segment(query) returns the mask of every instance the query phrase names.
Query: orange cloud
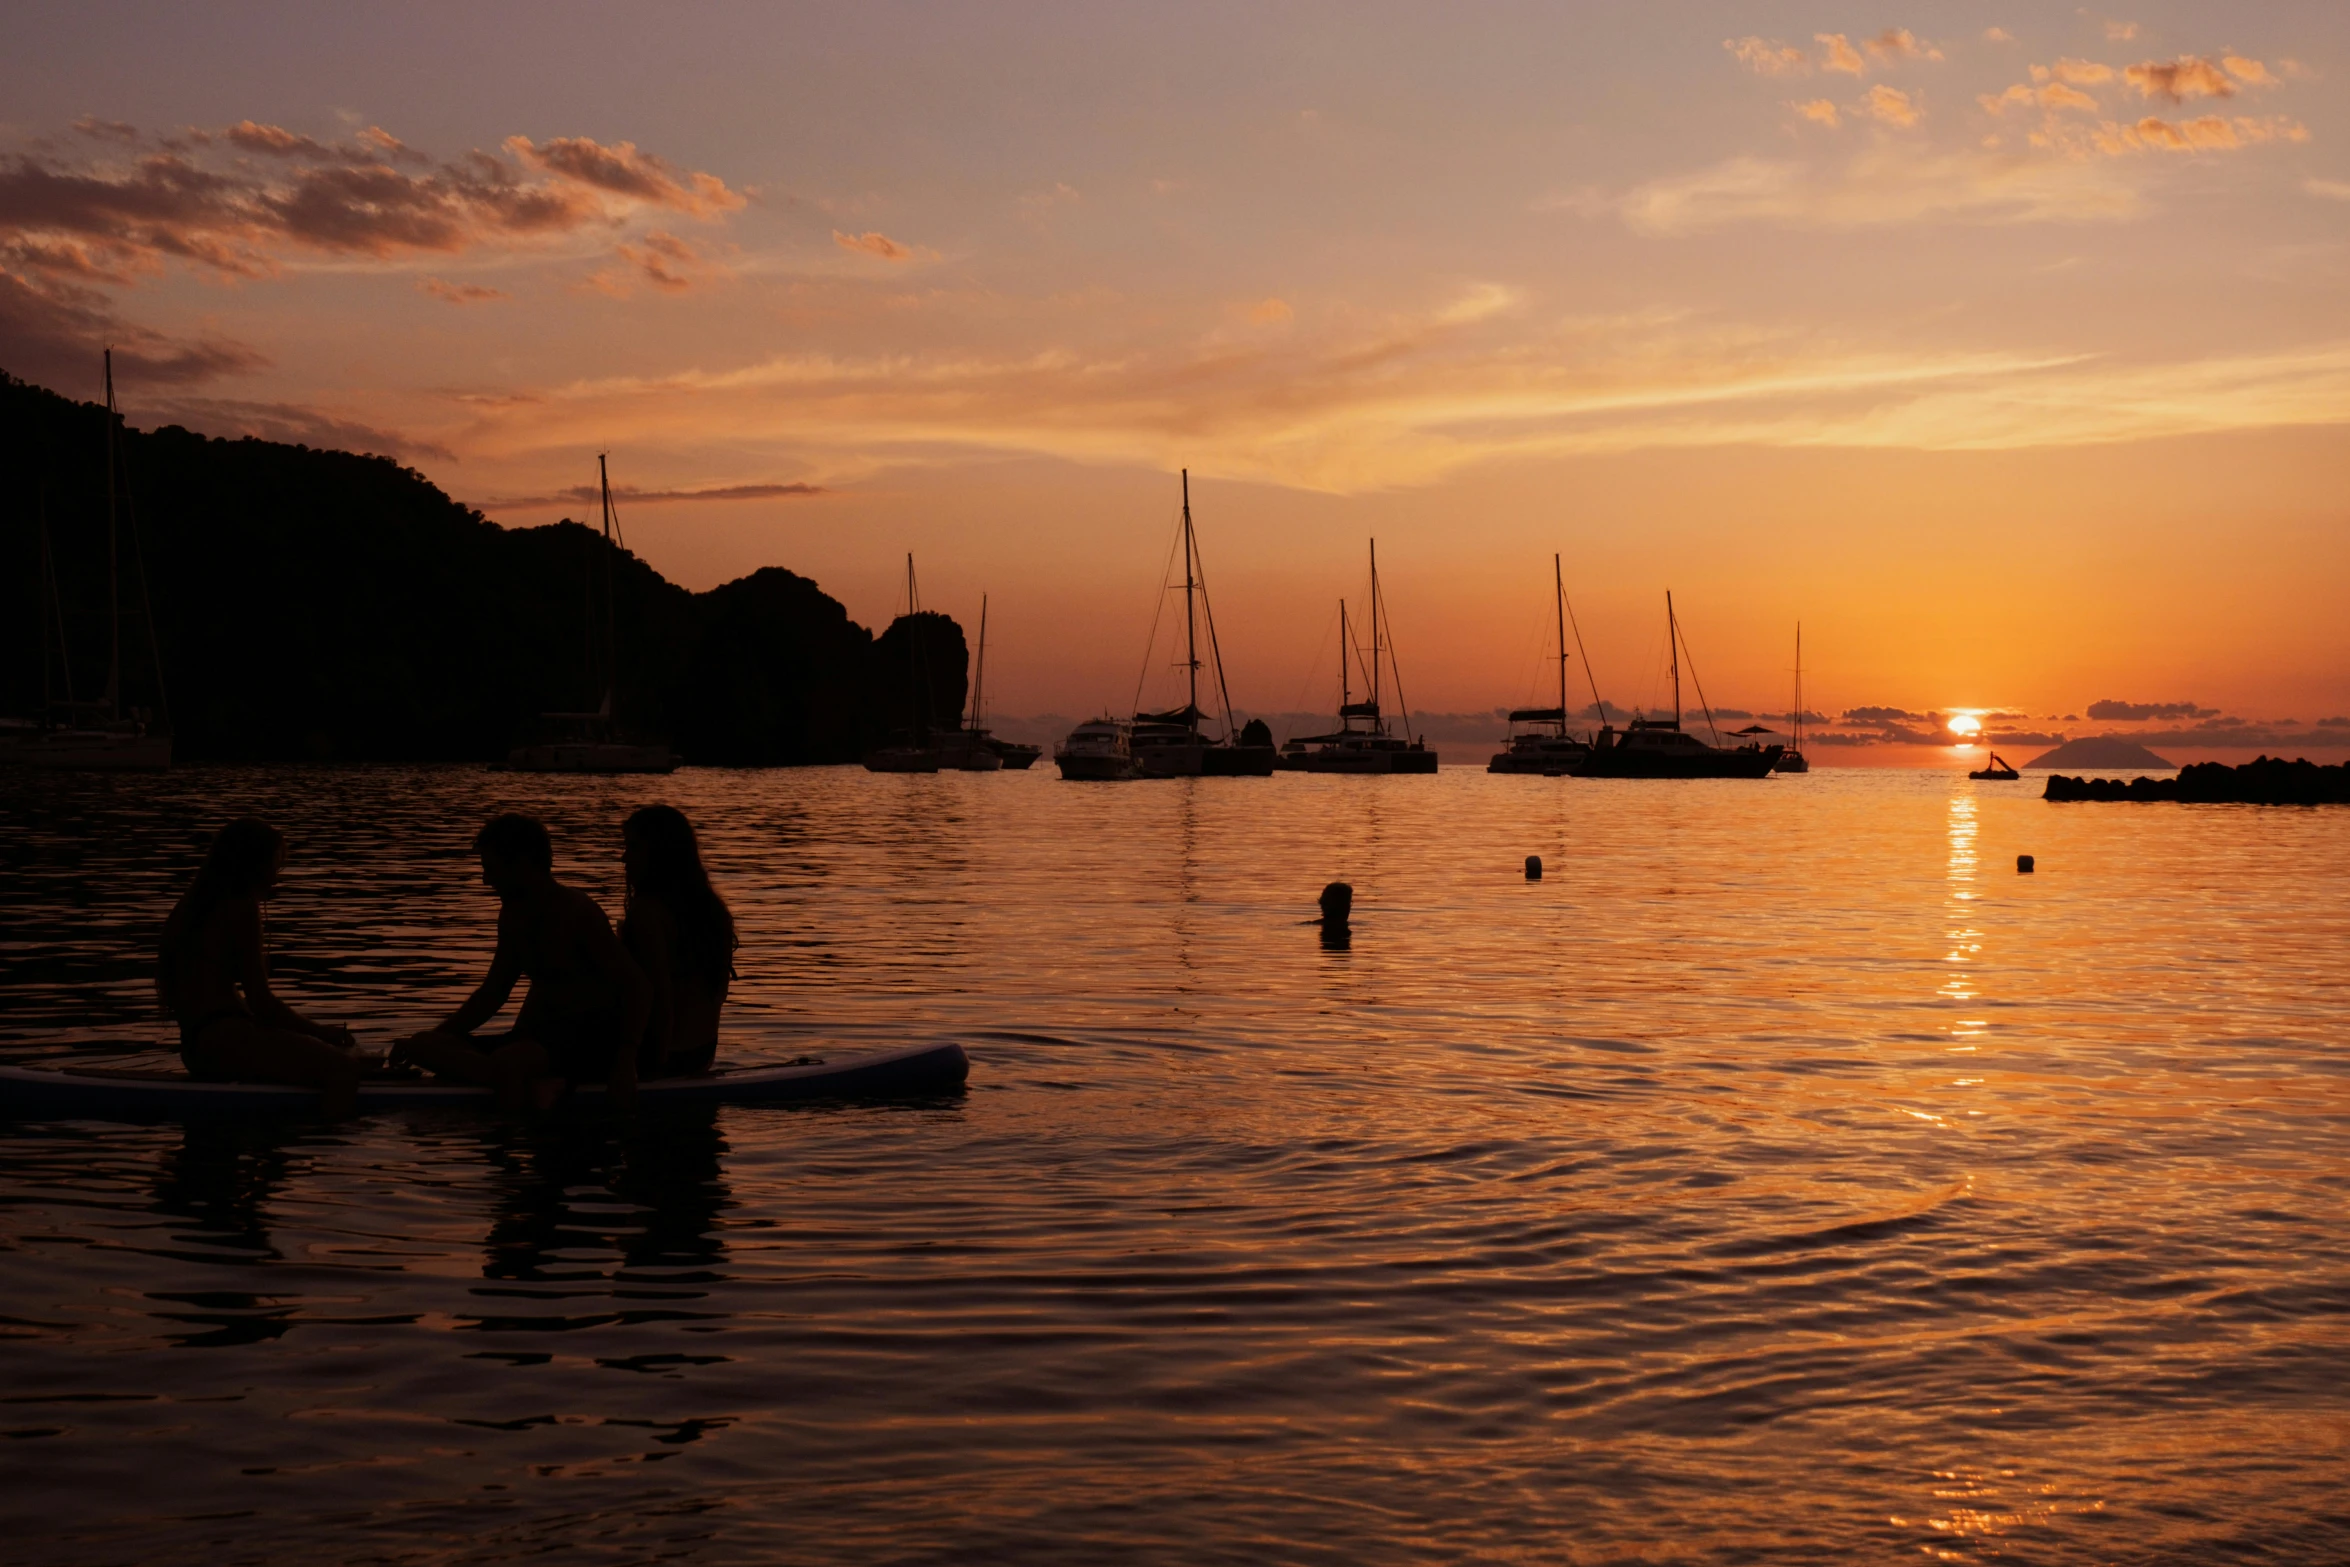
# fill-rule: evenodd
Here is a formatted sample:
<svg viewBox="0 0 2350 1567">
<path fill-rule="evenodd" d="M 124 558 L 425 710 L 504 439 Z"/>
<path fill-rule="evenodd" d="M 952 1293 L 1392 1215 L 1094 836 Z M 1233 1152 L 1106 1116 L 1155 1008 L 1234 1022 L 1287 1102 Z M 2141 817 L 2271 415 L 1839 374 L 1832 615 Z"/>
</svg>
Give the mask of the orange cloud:
<svg viewBox="0 0 2350 1567">
<path fill-rule="evenodd" d="M 1985 41 L 1997 43 L 2011 43 L 2015 41 L 2015 36 L 2003 27 L 1993 26 L 1986 30 L 1982 36 Z"/>
<path fill-rule="evenodd" d="M 1798 47 L 1754 36 L 1742 38 L 1723 41 L 1723 47 L 1731 51 L 1738 62 L 1759 74 L 1769 76 L 1809 74 L 1809 60 Z"/>
<path fill-rule="evenodd" d="M 1878 121 L 1903 127 L 1915 126 L 1921 117 L 1921 112 L 1907 93 L 1884 84 L 1872 86 L 1863 101 L 1863 110 Z"/>
<path fill-rule="evenodd" d="M 2096 112 L 2099 106 L 2094 98 L 2060 82 L 2053 82 L 2039 90 L 2039 103 L 2050 108 L 2071 108 L 2089 112 Z"/>
<path fill-rule="evenodd" d="M 747 199 L 727 187 L 717 176 L 695 172 L 681 174 L 659 158 L 642 152 L 630 141 L 606 147 L 586 137 L 556 138 L 541 146 L 518 134 L 507 139 L 504 146 L 521 164 L 574 182 L 652 206 L 679 211 L 697 217 L 710 217 L 744 208 Z"/>
<path fill-rule="evenodd" d="M 899 262 L 911 259 L 914 251 L 877 231 L 868 231 L 861 235 L 851 235 L 836 229 L 831 232 L 835 243 L 844 249 L 892 262 Z"/>
<path fill-rule="evenodd" d="M 2175 103 L 2194 96 L 2226 97 L 2235 95 L 2236 86 L 2219 67 L 2199 57 L 2183 56 L 2168 62 L 2144 62 L 2127 67 L 2123 75 L 2148 99 L 2162 98 Z"/>
<path fill-rule="evenodd" d="M 2125 21 L 2108 21 L 2104 28 L 2106 37 L 2110 40 L 2118 42 L 2130 41 L 2136 38 L 2140 30 L 2138 23 Z"/>
<path fill-rule="evenodd" d="M 1804 118 L 1831 128 L 1837 127 L 1840 122 L 1839 112 L 1834 103 L 1824 98 L 1791 105 L 1796 112 Z"/>
<path fill-rule="evenodd" d="M 2240 80 L 2253 85 L 2276 85 L 2278 78 L 2260 61 L 2230 54 L 2221 62 L 2231 74 Z"/>
<path fill-rule="evenodd" d="M 1285 323 L 1294 318 L 1294 308 L 1286 301 L 1277 297 L 1266 299 L 1251 307 L 1248 313 L 1249 320 L 1257 324 L 1266 325 Z"/>
<path fill-rule="evenodd" d="M 1879 35 L 1864 41 L 1864 47 L 1880 60 L 1891 61 L 1914 59 L 1941 60 L 1943 56 L 1939 48 L 1928 44 L 1922 44 L 1907 28 L 1889 27 Z"/>
<path fill-rule="evenodd" d="M 2170 151 L 2231 150 L 2248 145 L 2278 141 L 2299 142 L 2309 139 L 2306 128 L 2293 121 L 2277 118 L 2258 120 L 2241 117 L 2231 120 L 2215 115 L 2174 123 L 2148 116 L 2129 128 L 2141 146 Z"/>
<path fill-rule="evenodd" d="M 2050 69 L 2056 80 L 2073 85 L 2094 85 L 2112 80 L 2115 74 L 2112 68 L 2099 62 L 2060 57 Z"/>
<path fill-rule="evenodd" d="M 419 291 L 452 304 L 482 303 L 505 299 L 510 296 L 502 290 L 475 284 L 452 283 L 436 277 L 426 277 L 418 280 L 416 285 Z"/>
<path fill-rule="evenodd" d="M 1824 70 L 1859 75 L 1865 71 L 1865 62 L 1844 34 L 1815 34 L 1815 41 L 1824 47 L 1824 58 L 1820 67 Z"/>
<path fill-rule="evenodd" d="M 2010 106 L 2031 106 L 2036 100 L 2033 89 L 2020 83 L 2012 85 L 1999 95 L 1985 94 L 1979 95 L 1977 100 L 1987 113 L 1995 116 L 2002 115 Z"/>
</svg>

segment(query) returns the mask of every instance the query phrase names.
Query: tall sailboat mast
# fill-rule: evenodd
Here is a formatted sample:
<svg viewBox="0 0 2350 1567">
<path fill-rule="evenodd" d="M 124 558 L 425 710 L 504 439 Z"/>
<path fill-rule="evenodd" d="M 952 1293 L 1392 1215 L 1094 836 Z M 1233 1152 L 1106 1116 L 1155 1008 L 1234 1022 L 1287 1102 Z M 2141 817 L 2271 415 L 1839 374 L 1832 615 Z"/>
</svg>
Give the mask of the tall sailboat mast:
<svg viewBox="0 0 2350 1567">
<path fill-rule="evenodd" d="M 1563 738 L 1567 731 L 1567 639 L 1563 585 L 1563 569 L 1560 555 L 1554 551 L 1554 611 L 1556 615 L 1559 652 L 1559 696 L 1560 733 Z"/>
<path fill-rule="evenodd" d="M 604 554 L 607 596 L 607 651 L 606 686 L 601 705 L 602 714 L 607 720 L 615 715 L 618 662 L 616 619 L 616 578 L 614 560 L 617 523 L 608 477 L 607 454 L 599 452 L 598 457 L 602 533 L 606 546 Z"/>
<path fill-rule="evenodd" d="M 1346 710 L 1351 704 L 1350 664 L 1354 654 L 1344 597 L 1339 602 L 1340 634 L 1340 664 L 1342 685 L 1340 710 L 1342 727 L 1346 724 Z"/>
<path fill-rule="evenodd" d="M 1195 730 L 1198 726 L 1197 677 L 1200 666 L 1196 651 L 1195 582 L 1195 545 L 1188 499 L 1188 468 L 1182 470 L 1182 523 L 1184 539 L 1186 614 L 1187 724 Z"/>
<path fill-rule="evenodd" d="M 1795 701 L 1795 712 L 1793 716 L 1793 736 L 1797 752 L 1801 751 L 1804 715 L 1801 656 L 1801 629 L 1799 621 L 1796 630 Z"/>
<path fill-rule="evenodd" d="M 1677 730 L 1680 726 L 1682 706 L 1678 658 L 1679 638 L 1671 593 L 1667 589 L 1669 655 L 1671 662 L 1671 676 L 1673 691 L 1673 705 L 1672 724 Z"/>
<path fill-rule="evenodd" d="M 1381 695 L 1380 669 L 1381 657 L 1380 634 L 1381 608 L 1376 559 L 1376 542 L 1374 537 L 1369 545 L 1371 617 L 1371 680 L 1370 701 L 1375 709 L 1379 706 Z"/>
<path fill-rule="evenodd" d="M 120 608 L 117 511 L 118 419 L 115 391 L 111 370 L 111 348 L 104 350 L 104 388 L 106 412 L 106 439 L 110 641 L 109 646 L 109 669 L 103 698 L 108 719 L 119 715 L 121 688 Z"/>
<path fill-rule="evenodd" d="M 982 613 L 979 629 L 978 651 L 975 666 L 971 697 L 971 716 L 965 728 L 978 731 L 983 721 L 983 700 L 987 614 L 987 596 L 983 592 Z"/>
</svg>

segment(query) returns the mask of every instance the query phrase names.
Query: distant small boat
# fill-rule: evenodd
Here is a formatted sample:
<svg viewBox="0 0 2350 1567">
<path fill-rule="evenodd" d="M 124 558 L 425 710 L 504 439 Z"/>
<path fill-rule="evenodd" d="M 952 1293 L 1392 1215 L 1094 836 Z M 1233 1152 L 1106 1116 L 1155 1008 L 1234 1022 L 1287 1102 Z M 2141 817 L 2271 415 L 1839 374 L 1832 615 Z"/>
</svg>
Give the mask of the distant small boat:
<svg viewBox="0 0 2350 1567">
<path fill-rule="evenodd" d="M 615 720 L 618 665 L 615 558 L 623 547 L 609 485 L 606 453 L 598 453 L 605 592 L 604 687 L 599 707 L 591 712 L 549 712 L 539 715 L 540 736 L 510 749 L 501 771 L 610 775 L 625 774 L 665 774 L 675 771 L 679 761 L 665 743 L 628 736 Z M 598 672 L 591 639 L 588 673 L 591 683 Z"/>
<path fill-rule="evenodd" d="M 969 716 L 958 734 L 940 737 L 941 766 L 966 771 L 1026 770 L 1041 756 L 1041 746 L 999 739 L 985 726 L 984 683 L 987 636 L 987 595 L 983 595 Z"/>
<path fill-rule="evenodd" d="M 1362 775 L 1435 774 L 1439 757 L 1415 737 L 1395 735 L 1382 715 L 1380 673 L 1383 663 L 1394 673 L 1401 707 L 1400 672 L 1394 668 L 1391 634 L 1383 656 L 1381 639 L 1385 618 L 1373 542 L 1371 548 L 1369 695 L 1362 703 L 1351 700 L 1350 661 L 1359 655 L 1352 643 L 1345 603 L 1339 603 L 1341 696 L 1339 708 L 1342 729 L 1333 733 L 1291 739 L 1281 750 L 1275 765 L 1285 771 Z"/>
<path fill-rule="evenodd" d="M 1559 650 L 1558 705 L 1554 708 L 1513 709 L 1508 716 L 1511 727 L 1505 750 L 1491 757 L 1487 771 L 1496 774 L 1530 774 L 1553 777 L 1564 776 L 1592 753 L 1589 743 L 1571 734 L 1567 697 L 1567 626 L 1571 608 L 1564 594 L 1560 557 L 1554 552 L 1554 602 Z M 1593 679 L 1594 711 L 1604 714 Z M 1516 727 L 1521 724 L 1534 726 L 1522 734 Z M 1587 679 L 1591 674 L 1586 657 Z"/>
<path fill-rule="evenodd" d="M 1993 752 L 1989 759 L 1989 765 L 1984 768 L 1970 771 L 1969 779 L 1987 781 L 2015 781 L 2021 776 L 2018 771 Z"/>
<path fill-rule="evenodd" d="M 862 760 L 865 770 L 880 773 L 914 773 L 935 774 L 941 770 L 940 753 L 936 748 L 922 745 L 882 746 L 866 753 Z"/>
<path fill-rule="evenodd" d="M 1802 681 L 1800 622 L 1796 630 L 1796 659 L 1795 666 L 1794 709 L 1791 720 L 1791 743 L 1781 756 L 1774 769 L 1781 773 L 1804 774 L 1809 772 L 1808 760 L 1802 749 L 1804 716 Z"/>
<path fill-rule="evenodd" d="M 1064 780 L 1087 781 L 1116 781 L 1141 776 L 1131 749 L 1131 725 L 1124 720 L 1106 717 L 1082 723 L 1073 730 L 1053 756 Z"/>
</svg>

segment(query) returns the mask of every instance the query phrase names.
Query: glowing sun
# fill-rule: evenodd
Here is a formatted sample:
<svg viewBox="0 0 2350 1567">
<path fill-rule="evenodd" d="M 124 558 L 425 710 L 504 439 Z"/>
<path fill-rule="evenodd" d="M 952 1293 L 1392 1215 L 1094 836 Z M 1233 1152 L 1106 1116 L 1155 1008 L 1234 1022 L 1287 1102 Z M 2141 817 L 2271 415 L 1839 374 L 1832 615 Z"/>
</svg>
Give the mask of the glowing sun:
<svg viewBox="0 0 2350 1567">
<path fill-rule="evenodd" d="M 1951 733 L 1962 740 L 1969 739 L 1979 734 L 1982 727 L 1979 718 L 1966 714 L 1960 714 L 1950 718 L 1946 726 Z"/>
</svg>

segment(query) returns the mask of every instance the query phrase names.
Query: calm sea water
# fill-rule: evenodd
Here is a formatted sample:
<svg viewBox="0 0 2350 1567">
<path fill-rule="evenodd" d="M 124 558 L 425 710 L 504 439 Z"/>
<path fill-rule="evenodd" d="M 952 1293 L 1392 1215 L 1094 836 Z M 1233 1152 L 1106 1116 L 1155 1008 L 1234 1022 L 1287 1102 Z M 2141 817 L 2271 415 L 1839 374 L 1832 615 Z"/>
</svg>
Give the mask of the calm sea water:
<svg viewBox="0 0 2350 1567">
<path fill-rule="evenodd" d="M 545 814 L 564 870 L 616 903 L 618 820 L 654 798 L 691 814 L 748 938 L 726 1054 L 752 1060 L 952 1035 L 974 1058 L 968 1094 L 922 1105 L 724 1111 L 613 1124 L 403 1115 L 343 1125 L 0 1125 L 0 1521 L 14 1562 L 803 1562 L 2343 1562 L 2350 1551 L 2350 812 L 2041 803 L 2026 785 L 1884 771 L 1689 785 L 1504 778 L 1211 780 L 1080 787 L 1041 773 L 904 779 L 838 769 L 551 781 L 463 770 L 187 770 L 161 777 L 0 779 L 1 1055 L 154 1048 L 146 945 L 213 825 L 247 811 L 284 825 L 297 855 L 271 927 L 283 987 L 378 1043 L 449 1006 L 487 959 L 492 915 L 466 844 L 493 809 Z M 1359 889 L 1351 946 L 1300 923 L 1330 878 Z"/>
</svg>

